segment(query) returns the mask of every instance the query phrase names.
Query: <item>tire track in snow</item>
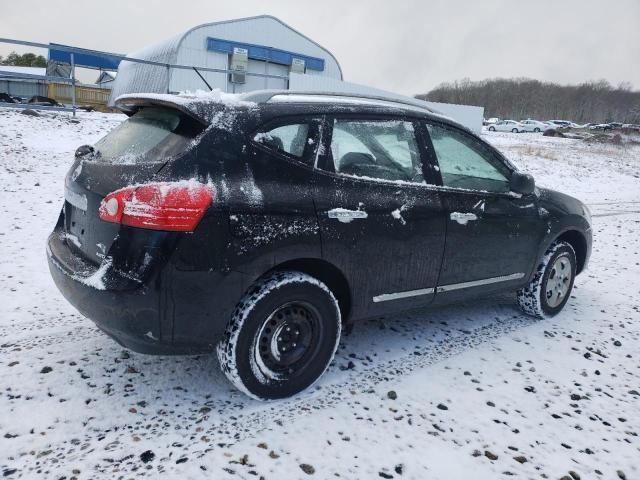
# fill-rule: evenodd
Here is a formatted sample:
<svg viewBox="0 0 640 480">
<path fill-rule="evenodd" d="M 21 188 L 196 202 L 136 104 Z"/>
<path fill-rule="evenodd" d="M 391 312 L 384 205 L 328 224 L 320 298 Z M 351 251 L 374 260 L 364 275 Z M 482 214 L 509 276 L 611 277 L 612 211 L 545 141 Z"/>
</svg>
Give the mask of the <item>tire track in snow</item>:
<svg viewBox="0 0 640 480">
<path fill-rule="evenodd" d="M 640 210 L 632 210 L 626 211 L 622 210 L 620 211 L 605 212 L 599 213 L 594 213 L 593 212 L 592 217 L 596 218 L 599 217 L 606 217 L 631 214 L 639 214 Z"/>
<path fill-rule="evenodd" d="M 287 413 L 279 415 L 279 420 L 294 418 L 306 411 L 328 408 L 335 403 L 345 401 L 350 395 L 351 390 L 371 389 L 395 381 L 397 377 L 405 376 L 416 370 L 427 367 L 456 355 L 467 349 L 475 348 L 524 327 L 534 324 L 538 321 L 522 314 L 507 320 L 496 320 L 465 333 L 461 333 L 433 344 L 424 345 L 420 348 L 413 348 L 412 352 L 390 360 L 372 364 L 358 370 L 332 383 L 320 383 L 320 393 L 312 392 L 293 399 L 269 403 L 280 407 Z M 247 417 L 251 432 L 262 423 L 264 428 L 264 416 L 261 410 Z M 216 430 L 222 428 L 229 422 L 225 421 L 208 428 Z M 291 412 L 292 407 L 300 410 Z M 335 364 L 330 368 L 335 371 Z M 243 438 L 236 438 L 237 442 Z"/>
<path fill-rule="evenodd" d="M 586 205 L 590 207 L 593 206 L 610 205 L 631 204 L 640 204 L 640 201 L 633 201 L 629 200 L 631 201 L 622 201 L 602 202 L 586 203 Z"/>
<path fill-rule="evenodd" d="M 202 403 L 183 413 L 182 418 L 193 418 L 190 424 L 182 425 L 183 431 L 192 432 L 199 426 L 205 429 L 194 439 L 183 443 L 180 448 L 194 458 L 203 458 L 213 445 L 201 442 L 200 437 L 206 435 L 215 440 L 216 444 L 230 446 L 249 437 L 258 437 L 261 431 L 269 430 L 297 417 L 329 408 L 337 404 L 350 401 L 351 392 L 360 390 L 374 394 L 382 394 L 375 391 L 416 370 L 435 364 L 467 350 L 490 342 L 524 327 L 535 324 L 536 320 L 521 314 L 514 315 L 511 307 L 500 307 L 497 318 L 470 330 L 466 330 L 468 319 L 460 320 L 451 317 L 462 310 L 460 317 L 479 316 L 478 310 L 485 314 L 488 306 L 484 303 L 481 308 L 455 307 L 443 312 L 433 312 L 434 319 L 420 328 L 424 330 L 433 330 L 425 338 L 442 337 L 432 342 L 427 340 L 417 348 L 405 338 L 410 351 L 392 359 L 375 362 L 346 374 L 338 373 L 338 361 L 334 361 L 326 377 L 338 377 L 332 381 L 321 381 L 317 389 L 287 400 L 264 403 L 251 400 L 234 391 L 204 404 L 213 414 L 199 414 Z M 95 436 L 106 435 L 105 443 L 118 441 L 122 435 L 136 433 L 131 431 L 123 432 L 94 430 L 86 434 L 83 443 L 95 441 Z M 347 337 L 341 344 L 341 357 L 349 358 L 342 352 L 353 349 L 350 343 L 357 343 L 358 337 Z M 93 466 L 100 471 L 115 466 L 112 462 L 98 462 Z M 176 449 L 168 445 L 155 450 L 162 456 Z M 155 432 L 154 438 L 160 438 L 172 428 Z M 63 444 L 54 446 L 60 452 L 69 447 Z M 356 351 L 357 356 L 366 356 L 370 351 Z M 111 452 L 110 457 L 125 457 L 124 450 L 122 455 Z M 122 464 L 119 471 L 125 471 L 128 465 Z M 402 318 L 395 317 L 395 322 L 402 322 Z M 366 328 L 380 328 L 377 324 Z M 446 328 L 441 325 L 442 321 L 446 321 Z M 152 422 L 158 418 L 147 418 Z M 413 338 L 421 332 L 414 332 Z M 135 461 L 130 467 L 136 467 Z M 252 411 L 244 413 L 247 408 Z"/>
</svg>

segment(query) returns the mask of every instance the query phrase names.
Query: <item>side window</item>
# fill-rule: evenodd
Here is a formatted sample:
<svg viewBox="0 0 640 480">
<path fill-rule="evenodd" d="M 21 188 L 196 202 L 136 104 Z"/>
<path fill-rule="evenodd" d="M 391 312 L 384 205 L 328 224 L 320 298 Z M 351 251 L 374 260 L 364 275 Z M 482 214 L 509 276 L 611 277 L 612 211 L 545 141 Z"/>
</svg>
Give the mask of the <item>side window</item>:
<svg viewBox="0 0 640 480">
<path fill-rule="evenodd" d="M 428 130 L 437 158 L 444 186 L 450 187 L 497 192 L 506 192 L 510 191 L 508 178 L 509 170 L 492 158 L 492 153 L 484 148 L 477 139 L 460 131 L 433 125 L 427 125 Z"/>
<path fill-rule="evenodd" d="M 411 122 L 399 120 L 358 120 L 336 119 L 333 126 L 331 145 L 331 154 L 336 172 L 347 175 L 387 180 L 398 180 L 423 183 L 422 165 L 414 128 Z"/>
<path fill-rule="evenodd" d="M 303 156 L 309 132 L 309 124 L 305 123 L 297 123 L 279 126 L 267 131 L 257 133 L 254 137 L 254 141 L 280 152 L 299 158 Z"/>
</svg>

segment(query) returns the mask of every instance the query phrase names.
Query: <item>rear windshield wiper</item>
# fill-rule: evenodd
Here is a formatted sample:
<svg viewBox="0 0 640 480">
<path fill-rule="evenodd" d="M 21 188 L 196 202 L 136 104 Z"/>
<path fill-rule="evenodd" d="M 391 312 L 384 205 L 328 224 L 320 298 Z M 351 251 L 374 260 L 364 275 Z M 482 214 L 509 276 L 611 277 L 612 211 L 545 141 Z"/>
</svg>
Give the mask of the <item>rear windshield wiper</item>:
<svg viewBox="0 0 640 480">
<path fill-rule="evenodd" d="M 94 148 L 93 146 L 89 145 L 83 145 L 79 147 L 78 147 L 75 152 L 75 157 L 77 158 L 81 158 L 86 156 L 89 155 L 96 158 L 100 157 L 101 155 L 100 151 Z"/>
</svg>

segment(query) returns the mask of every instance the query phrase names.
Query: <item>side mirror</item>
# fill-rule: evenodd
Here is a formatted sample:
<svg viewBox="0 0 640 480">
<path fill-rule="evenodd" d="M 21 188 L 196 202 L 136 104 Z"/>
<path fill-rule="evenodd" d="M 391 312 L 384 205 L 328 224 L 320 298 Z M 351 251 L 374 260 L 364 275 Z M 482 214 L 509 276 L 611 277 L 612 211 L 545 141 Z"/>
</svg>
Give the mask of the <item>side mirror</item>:
<svg viewBox="0 0 640 480">
<path fill-rule="evenodd" d="M 514 172 L 511 177 L 510 183 L 510 187 L 511 191 L 519 194 L 526 195 L 532 194 L 535 190 L 535 181 L 533 177 L 529 174 L 518 172 Z"/>
<path fill-rule="evenodd" d="M 94 154 L 95 150 L 93 146 L 89 145 L 83 145 L 79 147 L 78 147 L 76 151 L 75 152 L 75 157 L 78 158 L 83 157 L 89 154 Z"/>
</svg>

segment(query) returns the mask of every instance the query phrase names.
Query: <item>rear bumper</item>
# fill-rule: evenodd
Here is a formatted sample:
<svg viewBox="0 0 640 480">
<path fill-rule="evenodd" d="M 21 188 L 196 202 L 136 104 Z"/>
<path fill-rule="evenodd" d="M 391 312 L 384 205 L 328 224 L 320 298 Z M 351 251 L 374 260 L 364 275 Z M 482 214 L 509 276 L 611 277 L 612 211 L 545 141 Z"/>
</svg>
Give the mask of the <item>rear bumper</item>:
<svg viewBox="0 0 640 480">
<path fill-rule="evenodd" d="M 54 232 L 48 237 L 47 252 L 49 270 L 56 285 L 65 298 L 83 315 L 92 320 L 97 326 L 120 344 L 137 352 L 158 354 L 171 353 L 171 346 L 162 341 L 159 317 L 159 298 L 153 291 L 140 283 L 116 274 L 107 261 L 99 268 L 81 260 L 78 256 L 74 254 L 61 238 L 58 232 Z"/>
<path fill-rule="evenodd" d="M 179 344 L 173 342 L 173 330 L 174 316 L 167 318 L 167 311 L 176 312 L 175 308 L 166 301 L 167 294 L 162 287 L 162 268 L 144 283 L 125 276 L 112 267 L 109 261 L 105 261 L 99 267 L 84 261 L 75 254 L 61 237 L 59 231 L 54 231 L 49 237 L 47 243 L 47 256 L 50 273 L 56 285 L 65 298 L 83 315 L 90 319 L 103 331 L 123 346 L 139 353 L 152 354 L 194 354 L 212 350 L 212 342 L 191 341 L 187 339 Z"/>
</svg>

